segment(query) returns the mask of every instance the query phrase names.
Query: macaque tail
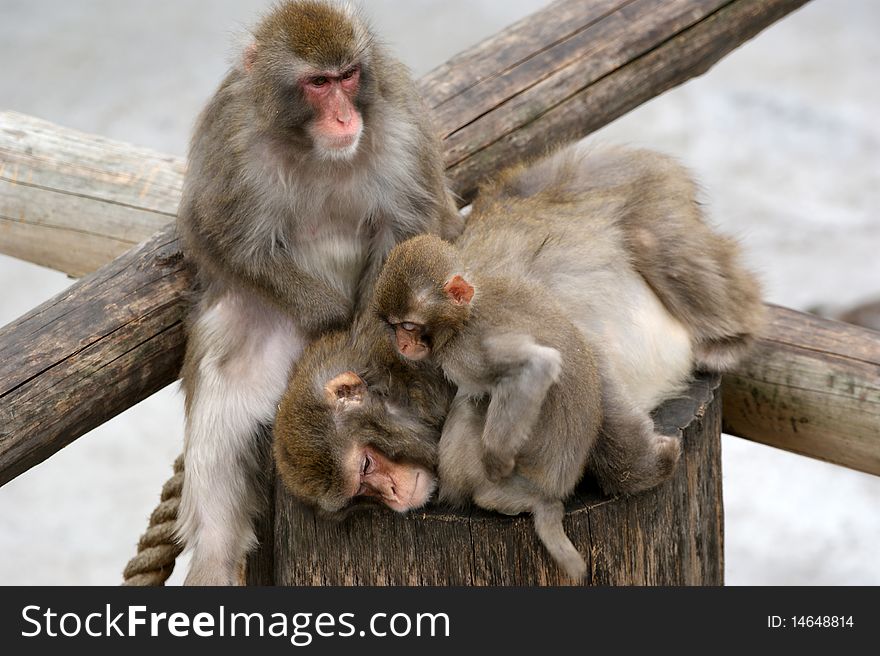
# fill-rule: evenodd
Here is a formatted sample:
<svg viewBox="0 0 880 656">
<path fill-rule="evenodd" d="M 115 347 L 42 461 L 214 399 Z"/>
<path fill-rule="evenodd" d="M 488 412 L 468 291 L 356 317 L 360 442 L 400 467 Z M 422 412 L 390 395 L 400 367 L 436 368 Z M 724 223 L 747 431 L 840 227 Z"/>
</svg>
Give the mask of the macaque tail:
<svg viewBox="0 0 880 656">
<path fill-rule="evenodd" d="M 582 580 L 586 574 L 587 566 L 582 556 L 574 546 L 566 534 L 563 527 L 564 507 L 561 501 L 546 501 L 536 504 L 533 510 L 533 517 L 536 533 L 554 560 L 559 564 L 569 577 L 575 580 Z"/>
</svg>

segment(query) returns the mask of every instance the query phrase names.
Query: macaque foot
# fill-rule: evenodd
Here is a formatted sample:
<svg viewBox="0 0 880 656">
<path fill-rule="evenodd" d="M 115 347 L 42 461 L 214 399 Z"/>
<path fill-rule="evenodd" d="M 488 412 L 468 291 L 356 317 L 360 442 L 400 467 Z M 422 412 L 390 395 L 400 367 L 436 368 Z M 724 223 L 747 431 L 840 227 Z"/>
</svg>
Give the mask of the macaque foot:
<svg viewBox="0 0 880 656">
<path fill-rule="evenodd" d="M 221 565 L 215 566 L 198 566 L 192 565 L 184 581 L 184 586 L 217 587 L 224 586 L 222 587 L 245 586 L 245 573 L 244 564 L 238 567 L 231 569 Z"/>
<path fill-rule="evenodd" d="M 655 434 L 654 440 L 655 450 L 657 457 L 657 474 L 655 485 L 665 480 L 671 476 L 681 455 L 681 443 L 679 439 L 674 437 L 659 434 Z"/>
<path fill-rule="evenodd" d="M 587 564 L 579 552 L 575 551 L 572 554 L 567 554 L 559 562 L 560 567 L 563 569 L 568 577 L 576 581 L 581 581 L 585 578 L 587 571 Z"/>
</svg>

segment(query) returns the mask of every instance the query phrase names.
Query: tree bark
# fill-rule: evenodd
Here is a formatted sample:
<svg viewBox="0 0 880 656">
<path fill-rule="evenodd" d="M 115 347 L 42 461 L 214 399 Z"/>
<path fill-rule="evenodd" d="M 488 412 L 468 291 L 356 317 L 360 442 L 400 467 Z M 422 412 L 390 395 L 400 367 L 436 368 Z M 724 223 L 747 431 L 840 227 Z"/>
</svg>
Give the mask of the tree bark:
<svg viewBox="0 0 880 656">
<path fill-rule="evenodd" d="M 723 378 L 724 431 L 755 441 L 880 476 L 880 333 L 870 330 L 774 306 L 770 314 L 770 326 L 747 360 Z"/>
</svg>

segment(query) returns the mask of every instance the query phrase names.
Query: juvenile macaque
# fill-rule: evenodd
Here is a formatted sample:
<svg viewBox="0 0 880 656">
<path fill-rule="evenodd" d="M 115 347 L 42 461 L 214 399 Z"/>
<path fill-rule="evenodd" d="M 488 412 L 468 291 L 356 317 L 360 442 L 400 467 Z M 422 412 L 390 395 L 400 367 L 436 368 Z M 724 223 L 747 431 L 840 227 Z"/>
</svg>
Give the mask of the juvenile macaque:
<svg viewBox="0 0 880 656">
<path fill-rule="evenodd" d="M 393 331 L 393 339 L 402 355 L 420 360 L 431 358 L 458 388 L 456 402 L 444 428 L 440 449 L 441 500 L 460 504 L 471 499 L 481 507 L 509 514 L 532 512 L 538 536 L 570 577 L 579 578 L 585 574 L 586 563 L 562 531 L 563 500 L 571 494 L 581 477 L 603 421 L 602 390 L 597 358 L 581 332 L 570 322 L 549 288 L 533 275 L 487 273 L 474 267 L 455 248 L 436 237 L 424 236 L 407 241 L 393 249 L 377 285 L 377 310 Z M 652 434 L 657 469 L 670 470 L 678 455 L 678 443 Z"/>
<path fill-rule="evenodd" d="M 386 253 L 396 242 L 427 231 L 454 237 L 462 226 L 445 184 L 442 160 L 426 112 L 404 67 L 386 54 L 361 19 L 345 6 L 308 0 L 279 3 L 255 28 L 252 39 L 200 117 L 193 136 L 178 222 L 186 254 L 196 266 L 199 296 L 189 320 L 189 339 L 183 372 L 186 401 L 186 473 L 177 531 L 192 553 L 189 584 L 235 584 L 239 567 L 255 540 L 251 522 L 261 504 L 254 478 L 259 472 L 260 426 L 270 424 L 293 365 L 310 339 L 328 330 L 346 326 L 368 297 Z"/>
<path fill-rule="evenodd" d="M 360 320 L 351 333 L 335 332 L 316 341 L 302 355 L 278 409 L 274 430 L 276 463 L 282 480 L 292 494 L 328 512 L 337 512 L 363 501 L 379 502 L 401 512 L 425 505 L 436 488 L 437 444 L 454 390 L 438 371 L 426 365 L 411 366 L 395 355 L 377 322 L 369 317 Z"/>
<path fill-rule="evenodd" d="M 756 282 L 738 266 L 734 243 L 715 234 L 702 222 L 687 173 L 666 158 L 633 150 L 589 153 L 570 148 L 529 167 L 510 170 L 481 193 L 456 248 L 435 237 L 417 237 L 394 248 L 376 286 L 374 308 L 389 327 L 393 343 L 404 358 L 435 361 L 459 389 L 442 434 L 440 452 L 441 499 L 460 501 L 472 498 L 480 506 L 509 513 L 532 510 L 541 540 L 572 577 L 583 575 L 583 561 L 562 532 L 562 504 L 587 466 L 607 493 L 630 494 L 652 487 L 670 475 L 681 451 L 677 440 L 655 433 L 648 411 L 684 387 L 694 365 L 717 370 L 734 364 L 763 318 Z"/>
</svg>

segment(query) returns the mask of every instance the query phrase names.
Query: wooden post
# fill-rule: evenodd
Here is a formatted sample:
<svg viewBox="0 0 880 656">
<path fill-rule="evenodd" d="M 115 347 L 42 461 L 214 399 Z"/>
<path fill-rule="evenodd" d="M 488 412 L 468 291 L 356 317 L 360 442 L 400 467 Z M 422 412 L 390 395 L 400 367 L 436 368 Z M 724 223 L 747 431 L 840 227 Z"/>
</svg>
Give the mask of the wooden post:
<svg viewBox="0 0 880 656">
<path fill-rule="evenodd" d="M 437 506 L 403 516 L 384 509 L 365 510 L 342 520 L 326 519 L 291 498 L 279 484 L 276 491 L 273 528 L 264 523 L 263 547 L 250 565 L 265 577 L 250 581 L 283 585 L 557 585 L 567 583 L 536 537 L 530 516 L 507 517 L 474 508 L 456 511 Z M 686 395 L 664 405 L 654 415 L 659 431 L 683 438 L 684 454 L 673 479 L 658 488 L 628 499 L 602 497 L 587 479 L 567 505 L 566 531 L 588 560 L 589 572 L 585 585 L 723 585 L 723 520 L 720 461 L 721 408 L 717 375 L 698 376 Z"/>
</svg>

